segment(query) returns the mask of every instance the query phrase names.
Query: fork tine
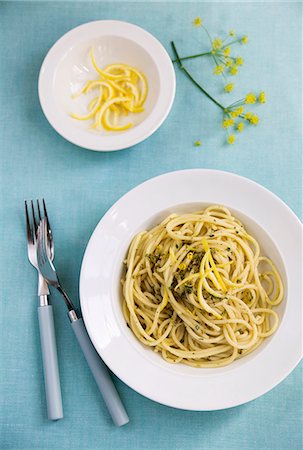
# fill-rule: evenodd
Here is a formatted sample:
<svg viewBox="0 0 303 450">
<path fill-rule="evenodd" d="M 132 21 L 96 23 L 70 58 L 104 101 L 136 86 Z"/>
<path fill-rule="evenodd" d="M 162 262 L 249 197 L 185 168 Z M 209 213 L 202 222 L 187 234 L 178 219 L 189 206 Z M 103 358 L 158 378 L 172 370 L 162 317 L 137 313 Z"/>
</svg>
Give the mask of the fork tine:
<svg viewBox="0 0 303 450">
<path fill-rule="evenodd" d="M 38 261 L 40 264 L 44 264 L 44 252 L 43 243 L 42 224 L 43 222 L 41 221 L 38 227 L 37 236 L 37 257 Z"/>
<path fill-rule="evenodd" d="M 46 262 L 48 258 L 47 247 L 47 241 L 46 243 L 47 237 L 47 224 L 46 219 L 43 219 L 41 222 L 41 227 L 40 225 L 41 230 L 41 234 L 42 240 L 41 238 L 42 243 L 42 247 L 43 259 L 44 263 Z"/>
<path fill-rule="evenodd" d="M 38 217 L 40 223 L 41 220 L 41 214 L 39 201 L 37 198 L 36 203 L 37 201 L 37 205 Z"/>
<path fill-rule="evenodd" d="M 27 202 L 25 199 L 25 208 L 26 222 L 27 234 L 27 238 L 28 242 L 34 243 L 33 238 L 31 227 L 30 224 L 28 208 Z"/>
<path fill-rule="evenodd" d="M 37 222 L 36 222 L 34 206 L 33 200 L 31 200 L 32 217 L 34 229 L 33 232 L 33 239 L 34 243 L 37 236 Z"/>
<path fill-rule="evenodd" d="M 49 220 L 48 216 L 45 202 L 44 198 L 42 198 L 43 207 L 44 213 L 44 215 L 46 219 L 47 228 L 49 233 L 51 233 L 51 229 Z"/>
<path fill-rule="evenodd" d="M 41 233 L 41 249 L 42 251 L 43 263 L 47 262 L 46 261 L 45 246 L 45 236 L 44 229 L 45 225 L 44 221 L 45 220 L 41 221 L 41 227 L 40 225 Z"/>
</svg>

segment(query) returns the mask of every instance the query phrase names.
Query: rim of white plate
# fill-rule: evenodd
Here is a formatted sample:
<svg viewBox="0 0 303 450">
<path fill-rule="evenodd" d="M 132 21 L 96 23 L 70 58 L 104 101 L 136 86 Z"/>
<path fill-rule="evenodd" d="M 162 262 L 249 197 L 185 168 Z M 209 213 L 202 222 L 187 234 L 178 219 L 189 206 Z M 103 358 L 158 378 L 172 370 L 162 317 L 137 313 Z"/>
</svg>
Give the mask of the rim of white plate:
<svg viewBox="0 0 303 450">
<path fill-rule="evenodd" d="M 161 43 L 151 34 L 139 26 L 126 22 L 114 20 L 100 20 L 83 24 L 71 30 L 62 36 L 49 50 L 42 64 L 39 75 L 38 92 L 41 106 L 45 116 L 53 128 L 63 137 L 74 144 L 87 149 L 98 151 L 113 151 L 128 148 L 146 139 L 160 127 L 170 112 L 175 97 L 176 83 L 175 72 L 170 57 Z M 103 37 L 117 37 L 131 41 L 142 48 L 149 55 L 156 67 L 159 77 L 159 97 L 152 111 L 142 122 L 134 127 L 123 132 L 118 132 L 114 135 L 102 136 L 91 133 L 84 129 L 78 129 L 67 114 L 59 109 L 56 103 L 56 96 L 54 92 L 54 81 L 58 67 L 64 58 L 73 48 L 91 40 L 101 39 Z"/>
<path fill-rule="evenodd" d="M 300 296 L 302 291 L 301 274 L 302 227 L 298 218 L 282 200 L 267 189 L 253 181 L 233 173 L 206 169 L 193 169 L 167 173 L 146 181 L 125 194 L 110 208 L 97 225 L 88 243 L 82 263 L 80 278 L 80 298 L 83 317 L 89 334 L 98 352 L 108 366 L 122 381 L 141 394 L 157 402 L 177 408 L 192 410 L 218 410 L 240 405 L 256 398 L 272 389 L 290 373 L 301 359 L 301 316 L 302 302 Z M 123 322 L 119 321 L 116 309 L 118 302 L 113 296 L 114 291 L 112 285 L 118 265 L 122 266 L 121 245 L 126 250 L 134 233 L 138 232 L 142 223 L 153 214 L 185 203 L 219 203 L 236 210 L 253 219 L 270 237 L 282 258 L 287 274 L 287 293 L 286 306 L 279 328 L 268 343 L 264 342 L 257 353 L 242 359 L 243 365 L 235 363 L 225 368 L 213 369 L 196 369 L 160 363 L 151 360 L 147 349 L 134 338 Z M 211 192 L 202 190 L 211 183 L 213 187 Z M 129 212 L 130 206 L 141 204 L 140 208 L 134 208 Z M 124 242 L 127 235 L 128 242 Z"/>
</svg>

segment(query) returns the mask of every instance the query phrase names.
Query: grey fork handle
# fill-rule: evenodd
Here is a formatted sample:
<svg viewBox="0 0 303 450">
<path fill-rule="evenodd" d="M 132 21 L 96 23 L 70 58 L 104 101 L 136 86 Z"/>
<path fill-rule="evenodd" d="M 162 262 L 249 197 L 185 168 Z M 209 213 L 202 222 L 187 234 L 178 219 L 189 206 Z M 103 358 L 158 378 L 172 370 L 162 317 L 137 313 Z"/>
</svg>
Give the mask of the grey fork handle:
<svg viewBox="0 0 303 450">
<path fill-rule="evenodd" d="M 83 322 L 82 318 L 71 322 L 71 325 L 83 352 L 89 366 L 101 393 L 112 418 L 116 426 L 122 426 L 129 422 L 129 418 L 121 401 L 118 393 L 110 376 L 108 369 L 99 356 L 90 340 Z"/>
<path fill-rule="evenodd" d="M 38 313 L 41 345 L 43 364 L 45 387 L 47 408 L 48 418 L 51 420 L 57 420 L 63 418 L 63 412 L 62 403 L 60 382 L 58 366 L 56 342 L 55 336 L 52 305 L 38 307 Z"/>
</svg>

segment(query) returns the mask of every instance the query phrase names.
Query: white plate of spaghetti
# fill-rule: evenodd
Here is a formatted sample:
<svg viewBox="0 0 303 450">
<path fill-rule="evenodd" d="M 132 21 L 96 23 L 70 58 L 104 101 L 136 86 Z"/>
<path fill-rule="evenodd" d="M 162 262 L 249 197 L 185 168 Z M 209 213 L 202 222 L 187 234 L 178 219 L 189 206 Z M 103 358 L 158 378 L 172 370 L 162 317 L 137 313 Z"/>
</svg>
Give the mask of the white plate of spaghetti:
<svg viewBox="0 0 303 450">
<path fill-rule="evenodd" d="M 135 390 L 149 398 L 172 407 L 193 410 L 215 410 L 235 406 L 256 398 L 271 389 L 285 378 L 301 359 L 302 259 L 302 231 L 300 222 L 291 210 L 276 196 L 255 182 L 234 174 L 211 170 L 197 169 L 168 173 L 147 181 L 126 194 L 101 219 L 90 240 L 83 260 L 80 279 L 80 294 L 83 317 L 92 341 L 103 360 L 118 377 Z"/>
</svg>

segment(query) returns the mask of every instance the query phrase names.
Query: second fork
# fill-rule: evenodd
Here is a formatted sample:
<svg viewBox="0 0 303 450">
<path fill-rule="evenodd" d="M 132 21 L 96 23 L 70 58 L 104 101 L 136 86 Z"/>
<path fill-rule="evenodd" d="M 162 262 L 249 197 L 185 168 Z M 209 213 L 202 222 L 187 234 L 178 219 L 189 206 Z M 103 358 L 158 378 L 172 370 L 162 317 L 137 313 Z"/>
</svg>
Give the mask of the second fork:
<svg viewBox="0 0 303 450">
<path fill-rule="evenodd" d="M 51 261 L 54 255 L 53 245 L 51 237 L 51 233 L 45 203 L 43 198 L 43 209 L 41 208 L 38 199 L 36 211 L 32 200 L 29 207 L 25 200 L 25 211 L 27 234 L 27 240 L 28 256 L 30 263 L 38 270 L 38 294 L 40 301 L 40 305 L 38 308 L 38 314 L 41 346 L 43 367 L 48 419 L 53 420 L 57 420 L 63 417 L 63 413 L 61 392 L 56 344 L 53 314 L 53 310 L 48 298 L 49 294 L 48 286 L 46 281 L 41 274 L 38 268 L 36 253 L 37 237 L 37 224 L 41 219 L 43 214 L 46 221 L 48 233 L 50 237 L 48 250 Z"/>
</svg>

